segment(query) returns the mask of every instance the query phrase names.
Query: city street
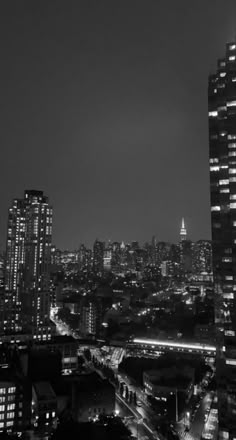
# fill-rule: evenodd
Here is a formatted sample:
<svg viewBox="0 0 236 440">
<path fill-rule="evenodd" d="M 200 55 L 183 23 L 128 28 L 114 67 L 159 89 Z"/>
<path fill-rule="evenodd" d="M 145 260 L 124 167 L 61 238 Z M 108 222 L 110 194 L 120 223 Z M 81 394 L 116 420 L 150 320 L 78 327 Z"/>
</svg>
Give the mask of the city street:
<svg viewBox="0 0 236 440">
<path fill-rule="evenodd" d="M 178 424 L 177 427 L 177 431 L 181 438 L 183 438 L 186 440 L 198 440 L 201 438 L 204 427 L 208 419 L 207 415 L 208 415 L 210 410 L 214 394 L 213 392 L 208 392 L 205 397 L 201 400 L 200 405 L 196 412 L 193 422 L 192 421 L 190 429 L 187 433 L 185 430 L 185 425 L 183 421 Z"/>
<path fill-rule="evenodd" d="M 125 420 L 127 425 L 131 431 L 134 436 L 140 440 L 144 440 L 148 439 L 152 440 L 156 439 L 158 440 L 159 438 L 156 432 L 152 431 L 143 419 L 138 411 L 131 407 L 125 400 L 120 397 L 118 393 L 116 393 L 116 410 L 119 414 L 119 416 Z"/>
</svg>

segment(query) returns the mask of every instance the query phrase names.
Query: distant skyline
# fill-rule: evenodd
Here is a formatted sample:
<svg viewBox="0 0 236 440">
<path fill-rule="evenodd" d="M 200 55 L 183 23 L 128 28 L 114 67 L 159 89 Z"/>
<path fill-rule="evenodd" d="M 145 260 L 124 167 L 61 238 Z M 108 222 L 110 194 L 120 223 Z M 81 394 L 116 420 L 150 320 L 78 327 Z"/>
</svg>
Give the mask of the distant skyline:
<svg viewBox="0 0 236 440">
<path fill-rule="evenodd" d="M 185 217 L 188 236 L 191 240 L 210 239 L 210 195 L 209 186 L 207 89 L 209 73 L 215 70 L 217 59 L 224 56 L 226 42 L 236 40 L 236 2 L 229 0 L 225 3 L 220 0 L 179 1 L 129 0 L 82 0 L 35 2 L 13 0 L 0 5 L 1 63 L 0 77 L 1 149 L 0 196 L 1 205 L 0 228 L 0 248 L 5 249 L 8 210 L 13 198 L 22 198 L 25 189 L 43 189 L 54 209 L 53 228 L 53 243 L 61 249 L 74 249 L 81 243 L 91 246 L 95 239 L 130 242 L 136 239 L 142 244 L 156 234 L 158 240 L 178 242 L 181 218 Z"/>
</svg>

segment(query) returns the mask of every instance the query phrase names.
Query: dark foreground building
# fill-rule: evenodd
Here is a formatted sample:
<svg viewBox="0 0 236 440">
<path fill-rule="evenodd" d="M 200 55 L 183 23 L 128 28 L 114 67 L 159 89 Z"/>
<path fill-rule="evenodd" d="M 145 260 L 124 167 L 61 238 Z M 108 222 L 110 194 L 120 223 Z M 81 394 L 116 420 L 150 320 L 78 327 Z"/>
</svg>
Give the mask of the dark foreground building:
<svg viewBox="0 0 236 440">
<path fill-rule="evenodd" d="M 236 437 L 236 43 L 229 43 L 226 47 L 225 58 L 218 60 L 217 73 L 210 75 L 208 92 L 209 104 L 209 128 L 210 162 L 211 206 L 212 235 L 213 267 L 215 298 L 215 320 L 217 340 L 217 372 L 218 396 L 219 439 L 232 439 Z"/>
</svg>

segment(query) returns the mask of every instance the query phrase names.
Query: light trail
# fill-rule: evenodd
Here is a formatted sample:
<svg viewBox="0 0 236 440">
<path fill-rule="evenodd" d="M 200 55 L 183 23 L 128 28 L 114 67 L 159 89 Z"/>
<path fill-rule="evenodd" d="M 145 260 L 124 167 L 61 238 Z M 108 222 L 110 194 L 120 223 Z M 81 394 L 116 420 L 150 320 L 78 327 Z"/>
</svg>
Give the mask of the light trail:
<svg viewBox="0 0 236 440">
<path fill-rule="evenodd" d="M 131 341 L 135 344 L 140 344 L 153 345 L 167 347 L 172 347 L 181 348 L 192 349 L 215 352 L 217 347 L 213 346 L 204 344 L 190 344 L 186 343 L 165 341 L 161 341 L 150 339 L 142 339 L 136 338 Z"/>
</svg>

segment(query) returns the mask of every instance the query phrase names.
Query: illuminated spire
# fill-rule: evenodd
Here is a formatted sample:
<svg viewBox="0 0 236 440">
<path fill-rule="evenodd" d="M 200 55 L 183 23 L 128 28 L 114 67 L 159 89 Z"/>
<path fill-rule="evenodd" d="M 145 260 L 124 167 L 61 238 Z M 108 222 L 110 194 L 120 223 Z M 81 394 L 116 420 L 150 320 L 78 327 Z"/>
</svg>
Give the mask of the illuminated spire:
<svg viewBox="0 0 236 440">
<path fill-rule="evenodd" d="M 187 236 L 187 231 L 185 225 L 184 218 L 182 218 L 182 222 L 180 232 L 180 240 L 182 241 L 186 240 Z"/>
</svg>

